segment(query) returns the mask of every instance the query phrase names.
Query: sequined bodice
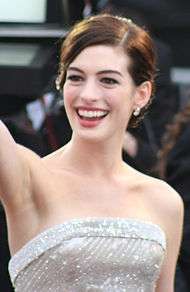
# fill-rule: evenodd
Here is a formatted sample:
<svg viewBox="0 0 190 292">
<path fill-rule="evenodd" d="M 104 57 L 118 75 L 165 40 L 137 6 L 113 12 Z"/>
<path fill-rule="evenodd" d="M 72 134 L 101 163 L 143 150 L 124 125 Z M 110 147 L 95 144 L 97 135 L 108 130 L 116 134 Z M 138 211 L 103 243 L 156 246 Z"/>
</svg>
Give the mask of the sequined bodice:
<svg viewBox="0 0 190 292">
<path fill-rule="evenodd" d="M 153 292 L 159 275 L 164 256 L 164 252 L 166 247 L 166 241 L 164 233 L 157 225 L 139 220 L 130 219 L 108 218 L 87 218 L 83 219 L 74 219 L 48 229 L 41 233 L 29 242 L 19 251 L 12 257 L 9 263 L 9 272 L 16 292 L 83 292 L 88 291 L 93 292 L 97 291 L 112 292 Z"/>
</svg>

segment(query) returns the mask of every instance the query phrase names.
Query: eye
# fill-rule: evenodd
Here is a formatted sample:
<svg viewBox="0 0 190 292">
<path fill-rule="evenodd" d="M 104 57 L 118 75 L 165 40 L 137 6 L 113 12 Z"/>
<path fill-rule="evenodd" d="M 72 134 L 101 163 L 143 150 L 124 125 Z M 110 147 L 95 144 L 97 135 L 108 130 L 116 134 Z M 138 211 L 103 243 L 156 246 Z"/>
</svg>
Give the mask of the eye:
<svg viewBox="0 0 190 292">
<path fill-rule="evenodd" d="M 73 75 L 68 75 L 66 78 L 66 79 L 71 81 L 74 82 L 79 82 L 83 80 L 83 79 L 80 75 L 72 74 Z"/>
<path fill-rule="evenodd" d="M 101 80 L 101 82 L 105 83 L 107 85 L 111 85 L 118 84 L 118 81 L 116 79 L 108 77 L 103 77 Z"/>
</svg>

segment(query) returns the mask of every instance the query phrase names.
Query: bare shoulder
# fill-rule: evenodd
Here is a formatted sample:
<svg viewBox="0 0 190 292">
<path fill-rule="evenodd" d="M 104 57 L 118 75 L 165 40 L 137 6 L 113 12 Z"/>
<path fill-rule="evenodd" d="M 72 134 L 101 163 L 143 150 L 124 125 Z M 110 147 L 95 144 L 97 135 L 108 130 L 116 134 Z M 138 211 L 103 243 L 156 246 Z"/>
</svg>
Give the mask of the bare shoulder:
<svg viewBox="0 0 190 292">
<path fill-rule="evenodd" d="M 172 218 L 183 218 L 183 201 L 179 193 L 176 192 L 169 184 L 164 181 L 160 179 L 149 176 L 141 173 L 135 170 L 132 170 L 132 174 L 135 185 L 138 191 L 142 194 L 143 198 L 147 205 L 150 211 L 157 215 L 158 218 Z"/>
<path fill-rule="evenodd" d="M 18 154 L 21 158 L 25 165 L 25 168 L 28 169 L 29 174 L 30 174 L 31 183 L 34 187 L 36 181 L 39 185 L 40 180 L 46 179 L 46 176 L 50 175 L 52 169 L 54 164 L 54 161 L 59 160 L 55 158 L 57 156 L 56 151 L 46 156 L 42 157 L 41 157 L 37 154 L 31 150 L 21 145 L 17 145 L 18 147 Z"/>
<path fill-rule="evenodd" d="M 42 159 L 39 155 L 30 149 L 22 145 L 18 144 L 17 145 L 17 152 L 19 160 L 22 162 L 25 173 L 29 172 L 28 173 L 28 175 L 32 175 L 31 174 L 39 169 L 40 171 L 40 166 L 43 166 Z"/>
<path fill-rule="evenodd" d="M 165 212 L 168 214 L 172 214 L 183 211 L 183 202 L 181 197 L 180 194 L 175 191 L 169 184 L 162 180 L 150 177 L 148 177 L 147 185 L 148 193 L 151 192 L 152 194 L 152 198 L 156 204 L 162 208 L 163 212 Z"/>
<path fill-rule="evenodd" d="M 26 161 L 31 162 L 35 161 L 37 162 L 41 161 L 41 157 L 40 156 L 30 149 L 22 145 L 18 144 L 17 145 L 18 155 L 22 157 L 22 158 L 28 160 Z"/>
<path fill-rule="evenodd" d="M 47 162 L 53 161 L 59 159 L 60 156 L 64 149 L 64 147 L 61 148 L 47 155 L 42 158 L 43 161 L 49 163 Z"/>
<path fill-rule="evenodd" d="M 60 152 L 61 149 L 59 149 L 43 157 L 40 157 L 39 155 L 28 148 L 25 147 L 21 145 L 17 145 L 18 147 L 18 152 L 22 159 L 24 159 L 30 166 L 35 168 L 35 165 L 38 166 L 42 165 L 40 166 L 47 168 L 49 164 L 53 164 L 53 162 L 59 160 Z"/>
<path fill-rule="evenodd" d="M 143 178 L 145 186 L 144 186 L 146 194 L 145 194 L 147 205 L 152 215 L 153 220 L 159 224 L 165 231 L 167 238 L 174 238 L 178 238 L 178 246 L 180 241 L 182 231 L 184 212 L 184 206 L 183 201 L 179 193 L 178 193 L 168 184 L 165 181 L 147 176 Z"/>
<path fill-rule="evenodd" d="M 58 169 L 63 167 L 62 163 L 64 160 L 63 154 L 65 151 L 67 145 L 64 146 L 51 153 L 47 155 L 42 158 L 42 161 L 44 165 L 47 169 Z"/>
<path fill-rule="evenodd" d="M 160 179 L 145 175 L 142 175 L 142 185 L 144 185 L 145 190 L 148 196 L 148 200 L 149 198 L 151 203 L 152 200 L 154 204 L 155 205 L 161 209 L 163 213 L 170 215 L 172 215 L 183 212 L 183 202 L 181 197 L 179 193 L 178 193 L 166 182 Z"/>
</svg>

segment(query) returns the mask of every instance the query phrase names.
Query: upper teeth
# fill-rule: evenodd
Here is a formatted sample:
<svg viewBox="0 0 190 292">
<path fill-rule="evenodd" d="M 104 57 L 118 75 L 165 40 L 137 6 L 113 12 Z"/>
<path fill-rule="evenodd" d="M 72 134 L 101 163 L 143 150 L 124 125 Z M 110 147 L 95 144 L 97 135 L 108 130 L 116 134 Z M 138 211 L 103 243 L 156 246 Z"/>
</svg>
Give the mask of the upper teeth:
<svg viewBox="0 0 190 292">
<path fill-rule="evenodd" d="M 107 112 L 108 111 L 103 111 L 97 110 L 99 111 L 94 111 L 80 110 L 79 108 L 78 112 L 80 116 L 87 117 L 99 117 L 104 116 Z"/>
</svg>

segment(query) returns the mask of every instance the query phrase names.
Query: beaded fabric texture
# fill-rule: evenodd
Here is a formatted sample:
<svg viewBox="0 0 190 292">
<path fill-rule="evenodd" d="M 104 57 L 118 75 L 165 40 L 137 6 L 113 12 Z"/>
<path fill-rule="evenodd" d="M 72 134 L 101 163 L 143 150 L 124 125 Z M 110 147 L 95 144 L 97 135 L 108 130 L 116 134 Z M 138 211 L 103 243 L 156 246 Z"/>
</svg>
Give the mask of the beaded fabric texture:
<svg viewBox="0 0 190 292">
<path fill-rule="evenodd" d="M 155 291 L 156 284 L 160 271 L 164 257 L 166 246 L 166 238 L 164 233 L 160 227 L 152 223 L 144 221 L 132 219 L 110 218 L 86 218 L 82 219 L 73 219 L 61 224 L 52 227 L 44 231 L 30 241 L 19 251 L 12 257 L 9 263 L 9 271 L 12 282 L 16 292 L 83 292 L 88 291 L 93 292 L 97 291 L 112 292 L 151 292 Z"/>
</svg>

